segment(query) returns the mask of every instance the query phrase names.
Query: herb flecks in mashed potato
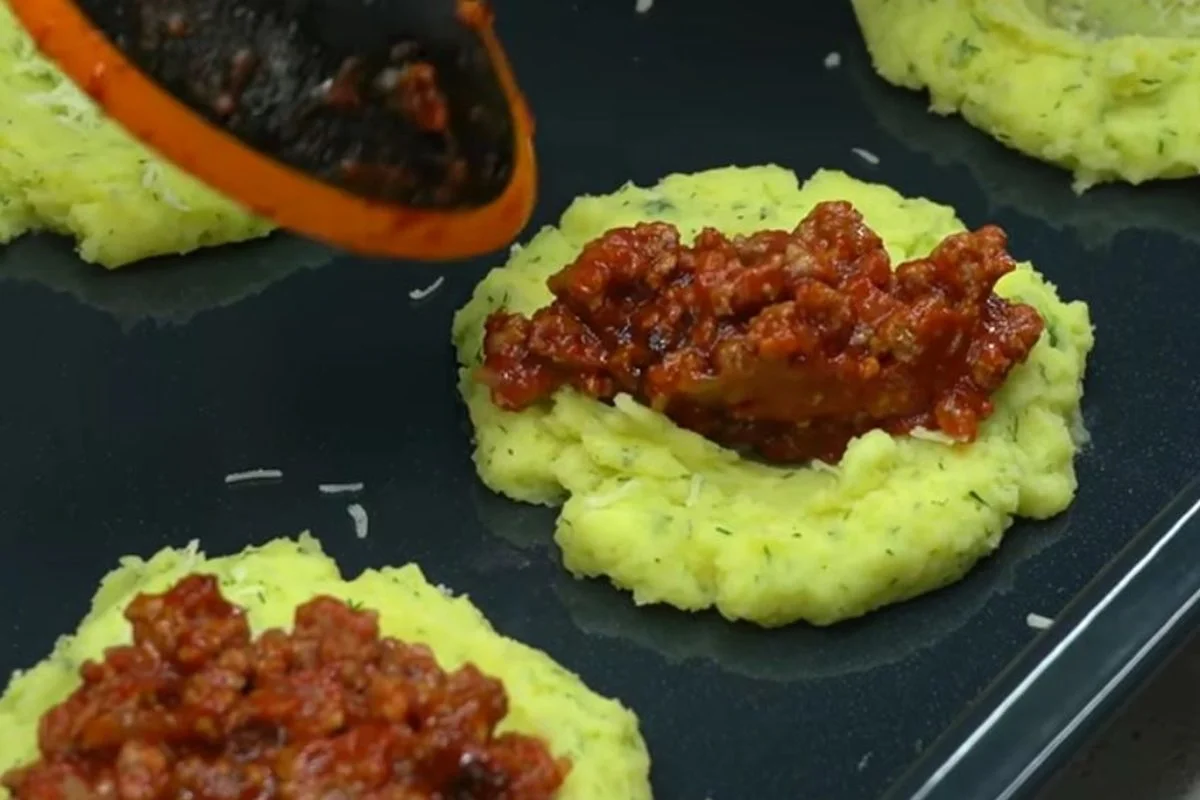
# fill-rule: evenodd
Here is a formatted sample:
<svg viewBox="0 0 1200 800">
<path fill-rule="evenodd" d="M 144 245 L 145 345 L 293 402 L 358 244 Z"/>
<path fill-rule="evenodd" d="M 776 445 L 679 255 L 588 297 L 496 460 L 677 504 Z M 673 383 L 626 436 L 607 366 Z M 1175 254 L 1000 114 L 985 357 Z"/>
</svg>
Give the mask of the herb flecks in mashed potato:
<svg viewBox="0 0 1200 800">
<path fill-rule="evenodd" d="M 564 389 L 549 402 L 514 414 L 493 406 L 487 389 L 475 381 L 485 318 L 498 307 L 528 314 L 552 300 L 544 280 L 573 260 L 585 244 L 611 228 L 653 219 L 671 222 L 687 239 L 707 224 L 731 234 L 792 227 L 819 201 L 848 200 L 883 239 L 894 264 L 926 254 L 948 234 L 964 229 L 952 209 L 824 170 L 800 187 L 794 174 L 777 166 L 672 175 L 651 189 L 628 185 L 612 195 L 576 199 L 556 228 L 546 228 L 485 278 L 455 320 L 453 335 L 462 368 L 459 383 L 475 428 L 477 469 L 492 490 L 524 502 L 563 505 L 555 534 L 568 570 L 579 576 L 607 576 L 640 604 L 665 603 L 690 611 L 714 607 L 727 617 L 772 626 L 803 620 L 827 625 L 956 581 L 996 546 L 1015 516 L 1047 519 L 1068 507 L 1076 487 L 1074 468 L 1083 372 L 1094 338 L 1086 305 L 1060 301 L 1054 288 L 1025 263 L 999 281 L 997 293 L 1035 305 L 1047 328 L 1026 363 L 1015 369 L 995 397 L 996 410 L 971 446 L 953 446 L 936 438 L 894 437 L 877 430 L 853 441 L 838 465 L 787 469 L 746 460 L 620 395 L 612 406 Z"/>
<path fill-rule="evenodd" d="M 852 0 L 860 26 L 877 72 L 890 83 L 916 90 L 928 90 L 934 113 L 957 113 L 1010 148 L 1073 171 L 1078 192 L 1100 182 L 1119 180 L 1137 183 L 1153 179 L 1190 177 L 1200 172 L 1200 137 L 1194 136 L 1200 115 L 1195 99 L 1200 80 L 1200 5 L 1194 0 Z"/>
<path fill-rule="evenodd" d="M 182 550 L 164 549 L 148 560 L 130 556 L 103 579 L 90 611 L 75 634 L 61 638 L 50 657 L 12 680 L 0 700 L 0 773 L 36 758 L 37 724 L 43 711 L 62 700 L 80 684 L 78 669 L 85 660 L 97 658 L 107 647 L 128 642 L 132 636 L 123 611 L 136 594 L 161 592 L 192 572 L 218 576 L 223 596 L 246 609 L 252 629 L 291 628 L 295 607 L 321 594 L 343 599 L 351 606 L 378 609 L 381 634 L 408 642 L 428 644 L 442 668 L 452 670 L 468 662 L 503 682 L 509 697 L 508 714 L 498 727 L 544 738 L 555 753 L 569 756 L 573 767 L 558 795 L 564 800 L 650 800 L 649 757 L 634 714 L 615 701 L 593 693 L 582 681 L 543 653 L 499 634 L 470 602 L 428 582 L 417 565 L 366 571 L 352 580 L 345 580 L 332 560 L 323 554 L 317 541 L 306 534 L 295 540 L 280 539 L 230 556 L 208 559 L 193 546 Z"/>
</svg>

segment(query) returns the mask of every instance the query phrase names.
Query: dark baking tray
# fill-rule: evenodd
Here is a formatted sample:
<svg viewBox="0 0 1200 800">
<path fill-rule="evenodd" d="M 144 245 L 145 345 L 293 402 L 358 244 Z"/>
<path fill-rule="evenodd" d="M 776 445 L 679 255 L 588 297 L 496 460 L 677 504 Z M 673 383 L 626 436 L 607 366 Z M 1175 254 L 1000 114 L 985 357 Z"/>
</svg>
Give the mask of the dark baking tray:
<svg viewBox="0 0 1200 800">
<path fill-rule="evenodd" d="M 55 238 L 25 238 L 0 255 L 0 446 L 2 669 L 28 666 L 77 623 L 101 575 L 122 555 L 198 540 L 213 554 L 311 528 L 347 571 L 417 559 L 434 580 L 468 592 L 501 630 L 543 649 L 638 711 L 653 755 L 657 796 L 690 800 L 874 798 L 909 770 L 909 788 L 928 780 L 1071 628 L 1063 609 L 1200 470 L 1195 409 L 1200 390 L 1200 342 L 1191 323 L 1200 286 L 1196 184 L 1102 189 L 1076 200 L 1064 175 L 999 147 L 958 120 L 925 115 L 923 97 L 886 87 L 872 76 L 847 4 L 828 2 L 662 0 L 640 15 L 631 0 L 528 0 L 501 4 L 501 29 L 538 116 L 543 192 L 534 225 L 553 222 L 573 196 L 724 164 L 780 163 L 804 174 L 824 165 L 954 205 L 969 224 L 1003 224 L 1019 256 L 1031 259 L 1070 297 L 1088 300 L 1099 332 L 1083 402 L 1092 442 L 1078 460 L 1081 489 L 1070 511 L 1050 523 L 1016 525 L 999 551 L 955 587 L 832 629 L 793 628 L 769 632 L 660 608 L 635 610 L 626 596 L 599 582 L 577 582 L 560 569 L 550 537 L 552 513 L 507 502 L 482 489 L 472 471 L 467 421 L 455 393 L 449 322 L 493 257 L 462 264 L 397 266 L 358 260 L 284 236 L 107 276 L 85 268 Z M 1116 660 L 1150 667 L 1166 639 L 1137 658 L 1118 645 L 1147 641 L 1180 608 L 1187 575 L 1173 575 L 1172 592 L 1119 594 L 1091 658 L 1071 657 L 1069 675 L 1051 674 L 1068 691 L 1039 693 L 1040 703 L 1021 705 L 1031 742 L 1055 740 L 1077 696 L 1104 697 L 1087 719 L 1095 718 L 1133 684 L 1137 669 L 1113 684 Z M 959 787 L 1014 778 L 1004 738 L 977 737 Z M 372 532 L 357 540 L 344 499 L 318 495 L 323 481 L 363 481 Z M 229 489 L 225 474 L 260 467 L 283 470 L 279 484 Z M 1061 619 L 1046 635 L 1026 626 L 1029 611 Z M 440 276 L 445 286 L 423 301 L 407 295 Z M 880 156 L 875 167 L 852 154 L 856 146 Z M 843 66 L 827 71 L 822 61 L 835 50 Z"/>
</svg>

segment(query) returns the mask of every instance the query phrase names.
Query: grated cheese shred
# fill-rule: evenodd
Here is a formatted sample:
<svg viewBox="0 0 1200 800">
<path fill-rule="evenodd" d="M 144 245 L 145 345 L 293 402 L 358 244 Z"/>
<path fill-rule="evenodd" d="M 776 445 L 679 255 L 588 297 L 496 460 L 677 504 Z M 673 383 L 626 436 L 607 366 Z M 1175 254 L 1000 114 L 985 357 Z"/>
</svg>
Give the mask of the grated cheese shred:
<svg viewBox="0 0 1200 800">
<path fill-rule="evenodd" d="M 283 475 L 282 471 L 277 469 L 255 469 L 227 474 L 224 479 L 225 484 L 232 485 L 245 482 L 271 480 L 278 480 L 282 479 Z"/>
<path fill-rule="evenodd" d="M 367 513 L 364 507 L 356 502 L 347 506 L 347 512 L 353 521 L 355 529 L 355 536 L 360 539 L 364 539 L 368 536 L 369 522 Z"/>
</svg>

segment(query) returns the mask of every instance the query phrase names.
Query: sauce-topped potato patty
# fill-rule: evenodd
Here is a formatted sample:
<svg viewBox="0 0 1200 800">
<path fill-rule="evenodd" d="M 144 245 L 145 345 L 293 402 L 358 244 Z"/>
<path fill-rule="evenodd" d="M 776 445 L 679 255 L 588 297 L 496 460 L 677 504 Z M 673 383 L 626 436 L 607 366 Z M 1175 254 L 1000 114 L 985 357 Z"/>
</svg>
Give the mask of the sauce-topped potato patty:
<svg viewBox="0 0 1200 800">
<path fill-rule="evenodd" d="M 131 558 L 107 577 L 77 635 L 62 639 L 50 660 L 15 678 L 0 701 L 0 734 L 7 745 L 0 759 L 0 791 L 17 800 L 54 800 L 65 797 L 198 798 L 353 796 L 367 798 L 506 800 L 549 798 L 649 798 L 648 761 L 634 716 L 616 703 L 596 696 L 545 655 L 496 634 L 469 602 L 428 584 L 415 566 L 369 572 L 345 582 L 311 537 L 278 541 L 236 556 L 207 560 L 195 551 L 163 551 L 147 562 Z"/>
<path fill-rule="evenodd" d="M 957 113 L 1004 144 L 1034 157 L 1073 171 L 1078 192 L 1097 183 L 1116 180 L 1138 183 L 1151 179 L 1190 177 L 1200 172 L 1200 137 L 1194 135 L 1200 110 L 1195 101 L 1200 85 L 1200 4 L 1192 0 L 852 0 L 860 26 L 877 72 L 890 83 L 916 90 L 928 89 L 934 113 Z"/>
<path fill-rule="evenodd" d="M 479 379 L 490 387 L 493 402 L 507 410 L 522 410 L 568 385 L 606 401 L 623 392 L 715 442 L 751 451 L 773 462 L 838 461 L 850 440 L 874 428 L 905 434 L 920 428 L 940 431 L 959 441 L 971 441 L 992 409 L 990 395 L 1038 341 L 1045 325 L 1033 306 L 1005 301 L 992 291 L 997 280 L 1014 269 L 1003 232 L 995 227 L 947 236 L 929 256 L 892 268 L 883 244 L 848 202 L 819 203 L 792 232 L 776 230 L 731 238 L 707 227 L 690 247 L 681 244 L 676 226 L 660 222 L 615 229 L 586 246 L 576 260 L 546 281 L 556 300 L 528 317 L 499 310 L 488 317 Z"/>
<path fill-rule="evenodd" d="M 579 576 L 607 576 L 642 603 L 667 603 L 688 611 L 714 607 L 727 617 L 776 626 L 802 619 L 826 625 L 950 583 L 996 546 L 1015 515 L 1046 518 L 1065 510 L 1076 488 L 1073 459 L 1082 437 L 1079 409 L 1085 360 L 1094 340 L 1085 304 L 1064 302 L 1030 266 L 1011 261 L 998 228 L 966 233 L 951 209 L 823 170 L 800 188 L 795 175 L 775 166 L 671 176 L 649 190 L 628 185 L 611 196 L 579 198 L 555 228 L 546 228 L 486 277 L 454 322 L 463 393 L 475 428 L 477 469 L 488 487 L 520 501 L 563 505 L 555 535 L 568 569 Z M 718 273 L 725 288 L 750 287 L 747 294 L 695 291 Z M 809 273 L 779 271 L 788 254 Z M 677 303 L 643 302 L 675 291 Z M 729 301 L 727 309 L 710 306 L 718 295 Z"/>
</svg>

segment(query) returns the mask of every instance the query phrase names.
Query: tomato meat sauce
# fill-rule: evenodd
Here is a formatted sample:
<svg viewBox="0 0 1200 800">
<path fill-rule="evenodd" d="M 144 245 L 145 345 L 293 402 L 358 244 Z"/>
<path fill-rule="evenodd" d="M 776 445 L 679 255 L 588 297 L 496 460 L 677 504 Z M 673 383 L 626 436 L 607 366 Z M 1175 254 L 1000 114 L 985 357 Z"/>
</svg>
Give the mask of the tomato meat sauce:
<svg viewBox="0 0 1200 800">
<path fill-rule="evenodd" d="M 71 696 L 41 717 L 38 736 L 40 760 L 5 774 L 2 782 L 18 800 L 152 800 L 160 798 L 264 800 L 268 798 L 404 800 L 531 800 L 553 797 L 570 769 L 567 761 L 554 758 L 541 740 L 513 733 L 496 734 L 495 728 L 508 711 L 503 685 L 468 665 L 450 673 L 442 672 L 428 648 L 380 637 L 376 612 L 355 609 L 332 597 L 318 597 L 297 608 L 292 633 L 274 628 L 253 639 L 243 611 L 224 600 L 213 577 L 192 575 L 160 595 L 141 594 L 124 613 L 133 626 L 133 644 L 109 649 L 101 662 L 87 662 L 81 669 L 83 683 Z"/>
<path fill-rule="evenodd" d="M 994 411 L 990 397 L 1037 343 L 1045 324 L 1035 308 L 995 295 L 995 282 L 1015 268 L 1004 232 L 995 225 L 946 237 L 929 256 L 892 267 L 882 241 L 848 202 L 825 202 L 815 207 L 793 231 L 772 230 L 732 238 L 705 228 L 688 247 L 674 226 L 656 221 L 610 231 L 586 246 L 575 261 L 547 280 L 554 302 L 529 316 L 498 310 L 486 320 L 482 365 L 477 373 L 496 405 L 507 410 L 523 410 L 568 386 L 605 401 L 623 392 L 712 440 L 773 462 L 838 461 L 851 439 L 876 427 L 897 435 L 925 427 L 966 443 L 976 438 L 980 422 Z"/>
</svg>

